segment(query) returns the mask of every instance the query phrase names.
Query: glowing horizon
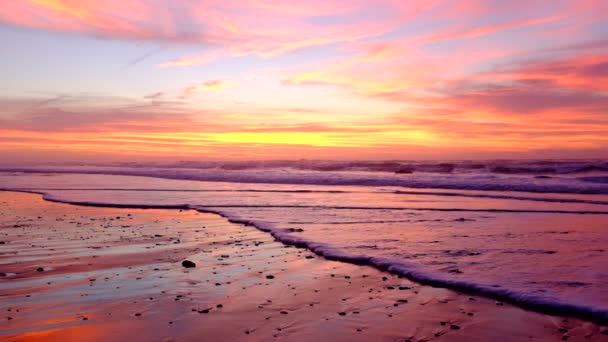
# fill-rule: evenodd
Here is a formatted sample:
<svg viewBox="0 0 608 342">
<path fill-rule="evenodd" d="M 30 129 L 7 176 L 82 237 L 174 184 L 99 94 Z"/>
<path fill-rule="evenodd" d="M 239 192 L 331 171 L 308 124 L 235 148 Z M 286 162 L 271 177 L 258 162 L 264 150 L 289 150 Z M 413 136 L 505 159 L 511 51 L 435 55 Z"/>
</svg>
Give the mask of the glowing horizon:
<svg viewBox="0 0 608 342">
<path fill-rule="evenodd" d="M 265 0 L 225 1 L 113 0 L 102 2 L 83 0 L 0 0 L 1 73 L 6 81 L 0 96 L 0 154 L 5 164 L 38 161 L 80 161 L 218 159 L 428 159 L 541 158 L 608 158 L 608 2 L 599 0 L 565 1 L 394 1 L 273 1 Z"/>
</svg>

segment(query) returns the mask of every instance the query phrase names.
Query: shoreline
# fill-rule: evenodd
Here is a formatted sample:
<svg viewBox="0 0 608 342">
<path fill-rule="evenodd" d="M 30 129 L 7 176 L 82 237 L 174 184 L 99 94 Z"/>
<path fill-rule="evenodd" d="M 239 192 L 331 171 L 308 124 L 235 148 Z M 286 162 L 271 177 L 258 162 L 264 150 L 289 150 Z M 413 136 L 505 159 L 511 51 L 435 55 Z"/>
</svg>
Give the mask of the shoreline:
<svg viewBox="0 0 608 342">
<path fill-rule="evenodd" d="M 88 207 L 45 201 L 40 195 L 1 191 L 3 248 L 15 245 L 5 237 L 12 236 L 9 229 L 17 229 L 24 238 L 39 231 L 30 229 L 38 219 L 54 227 L 48 237 L 62 253 L 51 253 L 33 238 L 20 245 L 16 255 L 0 254 L 0 262 L 5 273 L 18 273 L 20 277 L 0 277 L 2 313 L 8 317 L 1 325 L 0 335 L 14 341 L 33 336 L 80 341 L 86 337 L 73 333 L 103 327 L 113 335 L 145 328 L 169 338 L 191 340 L 204 333 L 219 338 L 258 340 L 275 337 L 290 340 L 304 340 L 317 337 L 363 340 L 373 337 L 381 340 L 426 341 L 449 335 L 449 340 L 520 340 L 526 337 L 593 341 L 605 338 L 607 330 L 591 323 L 563 317 L 547 316 L 506 304 L 500 305 L 489 299 L 423 285 L 368 267 L 323 259 L 307 250 L 287 247 L 262 231 L 231 223 L 223 217 L 184 210 L 178 216 L 174 209 L 147 209 Z M 32 266 L 50 260 L 62 266 L 39 272 Z M 185 257 L 197 263 L 197 268 L 184 269 L 180 264 Z M 79 311 L 71 309 L 74 294 L 85 295 L 76 303 Z M 202 318 L 211 321 L 202 328 L 192 326 Z M 121 324 L 112 317 L 124 309 L 132 314 L 119 316 Z M 67 321 L 62 323 L 42 324 L 58 317 Z M 218 324 L 235 328 L 228 331 L 212 327 Z M 85 226 L 89 235 L 77 237 Z M 107 285 L 101 289 L 96 289 L 102 279 Z M 129 217 L 127 224 L 114 224 Z M 88 335 L 92 340 L 105 337 Z M 41 313 L 29 307 L 47 310 Z M 75 263 L 70 269 L 64 264 Z"/>
<path fill-rule="evenodd" d="M 287 246 L 292 246 L 305 249 L 327 260 L 342 262 L 360 266 L 368 266 L 378 270 L 405 278 L 421 285 L 443 288 L 474 296 L 478 296 L 510 304 L 526 310 L 556 317 L 566 317 L 579 319 L 601 325 L 608 325 L 608 311 L 597 309 L 591 310 L 587 307 L 571 303 L 559 303 L 548 301 L 541 297 L 536 298 L 507 290 L 500 290 L 483 285 L 458 280 L 450 281 L 435 278 L 425 273 L 421 273 L 387 259 L 344 255 L 336 256 L 331 253 L 331 249 L 319 244 L 297 238 L 291 234 L 266 228 L 253 221 L 227 215 L 219 210 L 195 207 L 186 204 L 182 205 L 140 205 L 96 203 L 60 200 L 48 197 L 44 191 L 28 190 L 10 190 L 0 189 L 0 192 L 19 192 L 40 195 L 44 201 L 78 206 L 100 208 L 133 209 L 186 210 L 192 210 L 202 213 L 207 213 L 217 215 L 232 223 L 245 226 L 250 226 L 260 231 L 268 234 L 278 241 Z"/>
</svg>

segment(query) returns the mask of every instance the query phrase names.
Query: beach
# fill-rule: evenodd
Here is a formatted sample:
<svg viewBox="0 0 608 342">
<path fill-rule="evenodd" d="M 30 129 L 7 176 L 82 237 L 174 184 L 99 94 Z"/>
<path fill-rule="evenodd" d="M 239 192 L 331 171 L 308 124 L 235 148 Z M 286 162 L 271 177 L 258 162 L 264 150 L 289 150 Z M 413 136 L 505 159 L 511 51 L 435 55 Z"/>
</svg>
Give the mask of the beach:
<svg viewBox="0 0 608 342">
<path fill-rule="evenodd" d="M 0 51 L 0 73 L 6 84 L 0 92 L 0 341 L 394 341 L 398 342 L 459 341 L 608 341 L 608 0 L 512 1 L 403 1 L 387 0 L 283 1 L 119 0 L 0 0 L 0 35 L 6 43 Z"/>
<path fill-rule="evenodd" d="M 0 307 L 4 317 L 0 329 L 1 338 L 11 341 L 38 339 L 70 341 L 118 339 L 136 341 L 242 340 L 259 341 L 273 339 L 293 341 L 315 340 L 458 341 L 530 341 L 561 340 L 602 341 L 607 340 L 608 328 L 572 318 L 545 315 L 528 311 L 494 300 L 422 285 L 370 267 L 326 260 L 305 249 L 286 246 L 254 227 L 232 223 L 218 215 L 185 210 L 87 207 L 43 201 L 40 195 L 0 191 L 1 249 Z M 181 265 L 184 260 L 193 261 L 197 267 L 187 268 Z"/>
</svg>

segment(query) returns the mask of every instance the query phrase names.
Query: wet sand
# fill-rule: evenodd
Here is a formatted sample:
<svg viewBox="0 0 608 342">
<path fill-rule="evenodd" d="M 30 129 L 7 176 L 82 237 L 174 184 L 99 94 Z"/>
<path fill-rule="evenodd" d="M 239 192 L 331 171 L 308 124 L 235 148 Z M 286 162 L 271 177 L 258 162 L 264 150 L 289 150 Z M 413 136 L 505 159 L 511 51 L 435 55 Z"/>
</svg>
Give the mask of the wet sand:
<svg viewBox="0 0 608 342">
<path fill-rule="evenodd" d="M 217 215 L 174 210 L 98 208 L 76 206 L 43 201 L 39 195 L 0 191 L 0 338 L 9 341 L 32 340 L 90 341 L 98 340 L 162 341 L 227 340 L 264 341 L 268 340 L 305 341 L 311 340 L 392 341 L 608 341 L 608 328 L 570 318 L 543 315 L 491 300 L 422 285 L 370 268 L 322 259 L 306 250 L 285 246 L 257 229 L 232 223 Z M 193 261 L 197 267 L 182 267 L 183 260 Z"/>
</svg>

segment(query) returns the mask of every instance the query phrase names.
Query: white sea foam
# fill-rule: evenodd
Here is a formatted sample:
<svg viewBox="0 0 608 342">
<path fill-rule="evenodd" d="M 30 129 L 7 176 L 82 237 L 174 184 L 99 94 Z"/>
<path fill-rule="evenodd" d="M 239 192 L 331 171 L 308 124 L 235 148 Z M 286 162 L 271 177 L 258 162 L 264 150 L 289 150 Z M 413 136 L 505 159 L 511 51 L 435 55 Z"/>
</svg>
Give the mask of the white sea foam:
<svg viewBox="0 0 608 342">
<path fill-rule="evenodd" d="M 237 170 L 211 168 L 142 167 L 63 166 L 59 167 L 0 167 L 0 172 L 58 173 L 74 173 L 143 176 L 169 179 L 190 180 L 213 182 L 227 182 L 277 184 L 283 184 L 367 186 L 377 187 L 386 186 L 396 186 L 412 188 L 457 189 L 465 190 L 506 191 L 546 193 L 597 194 L 608 194 L 608 183 L 604 182 L 604 176 L 539 176 L 537 172 L 527 173 L 512 172 L 508 173 L 489 173 L 484 169 L 480 170 L 474 169 L 458 173 L 445 173 L 417 172 L 404 174 L 388 172 L 349 170 L 340 169 L 323 171 L 315 170 L 303 170 L 299 168 L 245 168 Z"/>
</svg>

